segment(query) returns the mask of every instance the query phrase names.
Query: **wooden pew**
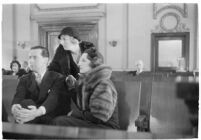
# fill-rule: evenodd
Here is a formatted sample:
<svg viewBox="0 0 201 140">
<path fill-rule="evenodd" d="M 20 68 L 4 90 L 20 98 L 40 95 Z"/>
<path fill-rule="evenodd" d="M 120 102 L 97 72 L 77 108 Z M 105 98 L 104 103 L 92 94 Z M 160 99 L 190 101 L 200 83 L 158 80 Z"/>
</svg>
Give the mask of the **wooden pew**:
<svg viewBox="0 0 201 140">
<path fill-rule="evenodd" d="M 122 130 L 127 130 L 129 125 L 135 126 L 134 123 L 136 119 L 139 114 L 139 101 L 140 89 L 141 85 L 140 82 L 136 81 L 114 81 L 115 86 L 117 89 L 119 99 L 118 102 L 119 118 L 120 126 Z M 3 103 L 6 108 L 6 111 L 8 115 L 10 123 L 11 122 L 15 121 L 14 120 L 11 113 L 11 104 L 13 97 L 14 96 L 17 84 L 18 81 L 16 77 L 10 76 L 7 76 L 3 77 Z M 137 128 L 134 128 L 133 127 L 132 132 L 135 129 L 136 132 Z"/>
<path fill-rule="evenodd" d="M 10 123 L 3 122 L 3 138 L 7 138 L 14 139 L 18 138 L 29 139 L 39 139 L 43 138 L 44 139 L 46 138 L 50 139 L 52 138 L 57 139 L 61 138 L 63 139 L 68 138 L 72 138 L 79 139 L 77 138 L 92 139 L 152 139 L 153 137 L 154 136 L 150 133 L 140 132 L 128 132 L 119 130 L 103 129 L 94 129 L 74 127 L 53 126 L 43 125 L 23 124 L 18 124 Z"/>
<path fill-rule="evenodd" d="M 150 131 L 154 133 L 165 134 L 163 133 L 171 135 L 173 134 L 190 136 L 194 137 L 198 137 L 193 133 L 193 126 L 191 123 L 191 114 L 185 101 L 185 99 L 178 96 L 178 90 L 181 90 L 187 88 L 185 87 L 190 88 L 196 84 L 198 88 L 198 83 L 187 83 L 186 87 L 185 85 L 181 86 L 180 84 L 185 83 L 183 82 L 173 82 L 153 81 L 152 84 L 152 94 L 151 101 L 150 122 Z M 198 117 L 198 96 L 196 96 L 197 101 L 193 99 L 193 103 L 195 103 L 195 111 L 196 109 L 196 104 L 197 106 L 197 113 L 193 114 Z M 187 93 L 195 94 L 199 94 L 198 93 L 198 90 L 194 91 L 192 90 Z M 184 95 L 181 96 L 185 96 L 186 92 L 183 92 Z M 177 85 L 179 84 L 180 86 Z"/>
<path fill-rule="evenodd" d="M 118 102 L 119 120 L 120 128 L 123 130 L 127 130 L 128 128 L 128 126 L 131 131 L 137 131 L 137 129 L 135 126 L 135 121 L 139 115 L 140 97 L 141 87 L 141 83 L 137 81 L 113 81 L 117 90 L 118 94 Z"/>
<path fill-rule="evenodd" d="M 135 79 L 135 78 L 127 80 L 120 80 L 113 81 L 118 92 L 119 98 L 118 103 L 119 101 L 119 111 L 120 125 L 122 130 L 127 130 L 130 125 L 134 124 L 135 120 L 137 120 L 138 116 L 141 115 L 145 114 L 145 115 L 148 119 L 148 133 L 150 128 L 151 128 L 152 136 L 162 138 L 162 137 L 166 138 L 179 138 L 186 137 L 186 135 L 183 135 L 183 131 L 182 133 L 175 133 L 171 134 L 161 133 L 160 132 L 158 136 L 157 130 L 152 132 L 153 128 L 153 118 L 149 119 L 151 118 L 149 117 L 153 110 L 151 110 L 153 106 L 151 101 L 154 97 L 150 98 L 153 93 L 155 97 L 155 92 L 159 90 L 154 86 L 158 84 L 153 84 L 153 82 L 159 82 L 159 83 L 164 79 L 158 78 L 153 78 L 153 75 L 146 75 L 145 77 L 141 76 L 140 78 Z M 166 82 L 173 83 L 172 81 L 175 81 L 175 77 L 174 79 L 164 77 L 166 78 Z M 163 88 L 159 88 L 162 92 L 163 92 Z M 126 134 L 121 134 L 124 135 Z"/>
<path fill-rule="evenodd" d="M 2 102 L 4 107 L 5 107 L 6 112 L 8 116 L 8 121 L 13 122 L 14 120 L 11 113 L 11 103 L 13 98 L 16 91 L 16 89 L 18 81 L 18 77 L 16 76 L 7 75 L 3 75 L 2 88 L 2 96 L 3 102 Z"/>
<path fill-rule="evenodd" d="M 170 139 L 177 138 L 192 138 L 183 135 L 171 134 L 173 135 L 165 134 L 152 133 L 142 132 L 129 132 L 120 130 L 102 129 L 94 129 L 74 127 L 53 126 L 43 125 L 23 124 L 18 124 L 3 122 L 3 138 L 6 139 L 57 139 L 69 139 L 67 138 L 74 139 L 160 139 L 167 139 L 172 138 Z"/>
<path fill-rule="evenodd" d="M 186 93 L 199 94 L 198 89 L 196 93 L 192 93 L 195 91 L 191 87 L 191 83 L 199 83 L 198 77 L 193 77 L 191 73 L 151 73 L 147 75 L 141 75 L 133 77 L 129 79 L 124 78 L 124 81 L 136 81 L 140 82 L 141 87 L 140 94 L 140 100 L 139 115 L 136 121 L 136 126 L 138 127 L 138 131 L 142 131 L 158 133 L 161 135 L 166 134 L 172 135 L 178 135 L 181 137 L 185 136 L 196 137 L 198 132 L 197 128 L 198 122 L 198 96 L 195 96 L 195 99 L 191 99 L 191 100 L 183 98 L 177 96 L 178 92 L 178 89 L 184 93 L 181 86 L 179 88 L 177 83 L 187 83 L 184 85 Z M 161 119 L 165 119 L 165 125 L 163 121 L 159 122 L 157 117 Z M 174 108 L 167 107 L 169 106 L 164 106 L 164 103 L 168 104 Z M 196 110 L 194 114 L 190 113 L 190 110 Z M 189 109 L 189 105 L 190 106 L 194 106 L 194 109 Z M 163 105 L 160 110 L 156 110 L 161 106 L 159 105 Z M 176 110 L 175 107 L 179 108 L 184 110 Z M 163 110 L 167 116 L 163 116 Z M 127 74 L 124 71 L 123 74 Z M 181 119 L 178 121 L 179 118 L 183 118 Z M 168 114 L 168 109 L 170 111 Z"/>
</svg>

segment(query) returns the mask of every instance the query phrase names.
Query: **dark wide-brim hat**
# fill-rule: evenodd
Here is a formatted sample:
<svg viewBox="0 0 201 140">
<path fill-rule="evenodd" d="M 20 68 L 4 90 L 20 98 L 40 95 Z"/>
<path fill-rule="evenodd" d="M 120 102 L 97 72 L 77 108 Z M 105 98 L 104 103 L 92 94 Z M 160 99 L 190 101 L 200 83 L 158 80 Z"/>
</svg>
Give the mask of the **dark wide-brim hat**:
<svg viewBox="0 0 201 140">
<path fill-rule="evenodd" d="M 81 40 L 79 38 L 79 34 L 74 28 L 70 27 L 66 27 L 63 29 L 62 30 L 59 35 L 58 37 L 60 40 L 61 35 L 68 35 L 73 37 L 78 40 Z"/>
</svg>

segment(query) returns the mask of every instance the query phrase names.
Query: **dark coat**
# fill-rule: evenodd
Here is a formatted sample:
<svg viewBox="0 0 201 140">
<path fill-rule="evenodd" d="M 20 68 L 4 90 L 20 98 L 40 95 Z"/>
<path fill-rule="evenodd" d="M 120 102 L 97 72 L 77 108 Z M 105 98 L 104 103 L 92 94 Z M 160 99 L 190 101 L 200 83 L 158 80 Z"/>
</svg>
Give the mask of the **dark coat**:
<svg viewBox="0 0 201 140">
<path fill-rule="evenodd" d="M 48 67 L 48 70 L 57 72 L 63 74 L 65 76 L 72 75 L 76 78 L 78 78 L 79 69 L 76 63 L 74 62 L 70 51 L 64 50 L 63 46 L 60 44 L 56 51 L 56 52 L 52 61 Z"/>
<path fill-rule="evenodd" d="M 19 70 L 16 74 L 18 77 L 19 78 L 24 75 L 28 73 L 23 69 L 19 69 Z M 12 75 L 13 73 L 13 71 L 7 71 L 5 75 Z"/>
<path fill-rule="evenodd" d="M 20 78 L 12 104 L 19 104 L 25 100 L 30 99 L 35 103 L 37 107 L 42 106 L 44 106 L 46 110 L 46 115 L 51 117 L 53 118 L 60 115 L 66 115 L 70 110 L 70 99 L 69 95 L 66 94 L 66 87 L 64 81 L 65 77 L 60 74 L 55 72 L 47 71 L 46 72 L 44 76 L 39 87 L 35 79 L 35 75 L 33 72 L 23 76 Z"/>
<path fill-rule="evenodd" d="M 79 69 L 77 65 L 74 61 L 72 57 L 71 52 L 64 49 L 62 45 L 60 44 L 58 48 L 57 47 L 56 52 L 52 61 L 48 67 L 48 68 L 50 71 L 54 71 L 62 74 L 67 77 L 69 75 L 73 75 L 77 80 L 79 76 L 79 74 L 78 76 L 79 70 Z M 93 43 L 84 41 L 82 41 L 79 45 L 81 53 L 81 54 L 87 49 L 94 47 Z"/>
</svg>

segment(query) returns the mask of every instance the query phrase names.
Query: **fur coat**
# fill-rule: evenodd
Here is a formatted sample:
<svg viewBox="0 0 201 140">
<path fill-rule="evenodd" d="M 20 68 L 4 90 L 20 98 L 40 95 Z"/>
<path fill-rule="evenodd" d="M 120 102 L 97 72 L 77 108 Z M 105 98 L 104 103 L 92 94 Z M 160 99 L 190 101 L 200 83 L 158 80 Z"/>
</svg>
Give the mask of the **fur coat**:
<svg viewBox="0 0 201 140">
<path fill-rule="evenodd" d="M 99 123 L 103 124 L 108 125 L 114 128 L 118 128 L 118 119 L 117 98 L 117 92 L 112 82 L 110 79 L 112 71 L 110 67 L 104 66 L 103 65 L 95 68 L 86 75 L 82 75 L 79 80 L 77 84 L 77 90 L 76 102 L 78 109 L 82 112 L 82 116 L 77 115 L 73 111 L 72 115 L 79 118 L 81 117 L 82 119 L 90 121 L 95 123 Z"/>
</svg>

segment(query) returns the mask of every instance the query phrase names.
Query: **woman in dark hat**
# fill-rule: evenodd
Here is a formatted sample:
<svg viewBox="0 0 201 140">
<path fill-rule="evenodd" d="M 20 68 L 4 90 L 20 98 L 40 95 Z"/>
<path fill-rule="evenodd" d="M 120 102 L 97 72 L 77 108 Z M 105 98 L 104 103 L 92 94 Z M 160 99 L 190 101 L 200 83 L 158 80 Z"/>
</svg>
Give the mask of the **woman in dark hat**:
<svg viewBox="0 0 201 140">
<path fill-rule="evenodd" d="M 60 44 L 56 51 L 56 52 L 52 61 L 48 67 L 49 70 L 58 72 L 64 75 L 65 76 L 72 75 L 76 78 L 78 78 L 79 69 L 77 65 L 77 63 L 79 60 L 79 58 L 83 52 L 86 48 L 94 47 L 93 43 L 82 41 L 80 41 L 79 36 L 79 35 L 76 31 L 76 30 L 70 27 L 67 27 L 63 29 L 58 37 L 60 40 Z"/>
</svg>

